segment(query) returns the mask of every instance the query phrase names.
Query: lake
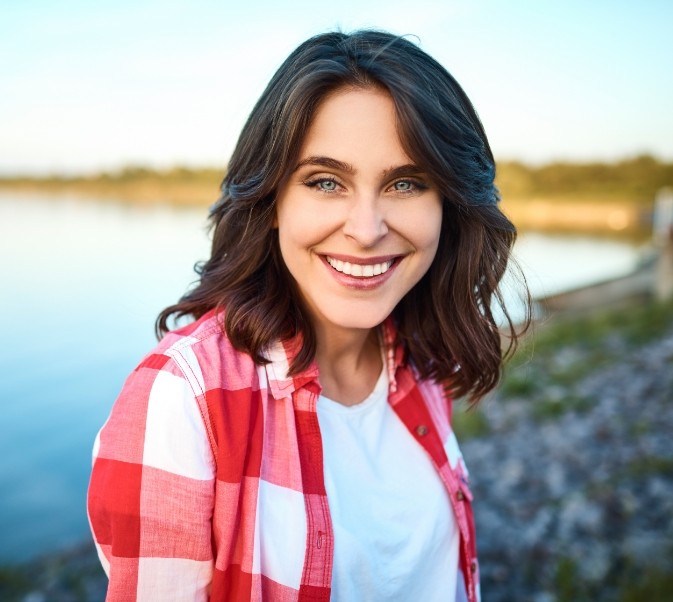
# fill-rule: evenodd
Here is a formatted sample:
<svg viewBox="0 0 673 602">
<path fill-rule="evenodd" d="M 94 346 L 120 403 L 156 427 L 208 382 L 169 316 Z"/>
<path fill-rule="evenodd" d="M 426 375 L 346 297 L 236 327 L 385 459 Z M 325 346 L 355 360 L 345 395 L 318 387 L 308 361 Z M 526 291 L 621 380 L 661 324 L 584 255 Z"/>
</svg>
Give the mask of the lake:
<svg viewBox="0 0 673 602">
<path fill-rule="evenodd" d="M 0 198 L 0 281 L 2 285 L 0 300 L 0 399 L 3 411 L 0 427 L 0 563 L 15 562 L 78 542 L 88 536 L 85 502 L 92 443 L 128 373 L 155 342 L 152 328 L 157 312 L 178 299 L 194 279 L 193 262 L 207 257 L 209 248 L 204 210 L 138 205 L 66 198 L 47 198 L 1 193 Z M 641 250 L 633 243 L 591 237 L 529 233 L 521 236 L 515 251 L 535 295 L 556 292 L 629 272 L 637 264 Z"/>
</svg>

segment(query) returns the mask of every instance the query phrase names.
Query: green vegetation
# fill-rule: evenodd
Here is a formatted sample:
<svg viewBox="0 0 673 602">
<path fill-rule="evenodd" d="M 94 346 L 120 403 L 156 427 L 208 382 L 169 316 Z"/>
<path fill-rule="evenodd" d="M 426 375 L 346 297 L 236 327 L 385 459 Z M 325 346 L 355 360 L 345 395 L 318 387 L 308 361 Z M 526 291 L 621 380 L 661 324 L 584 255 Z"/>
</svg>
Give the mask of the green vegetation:
<svg viewBox="0 0 673 602">
<path fill-rule="evenodd" d="M 587 412 L 591 407 L 591 401 L 585 397 L 574 395 L 569 395 L 562 398 L 540 398 L 536 399 L 533 407 L 533 416 L 536 421 L 540 422 L 557 418 L 567 412 L 572 411 L 579 413 Z"/>
<path fill-rule="evenodd" d="M 571 558 L 561 557 L 558 561 L 554 578 L 554 591 L 557 593 L 557 602 L 578 602 L 582 600 L 589 600 L 586 590 L 579 577 L 576 564 Z"/>
<path fill-rule="evenodd" d="M 666 186 L 673 186 L 673 163 L 662 162 L 649 155 L 644 155 L 612 163 L 566 163 L 558 162 L 536 167 L 527 166 L 519 162 L 503 162 L 498 164 L 497 182 L 504 200 L 511 198 L 526 199 L 545 197 L 589 198 L 597 200 L 617 200 L 626 201 L 648 207 L 658 190 Z"/>
<path fill-rule="evenodd" d="M 516 353 L 528 352 L 534 348 L 536 354 L 548 354 L 557 351 L 560 346 L 579 344 L 584 347 L 597 343 L 604 342 L 606 338 L 619 336 L 623 338 L 627 345 L 633 346 L 648 342 L 658 336 L 665 329 L 673 324 L 673 300 L 662 302 L 653 301 L 640 303 L 636 302 L 624 309 L 598 311 L 588 316 L 579 318 L 574 317 L 552 320 L 547 324 L 540 325 L 536 336 L 532 339 L 528 339 L 522 348 Z"/>
<path fill-rule="evenodd" d="M 669 477 L 673 477 L 673 458 L 660 457 L 656 456 L 644 456 L 632 462 L 625 468 L 625 477 L 635 476 L 633 477 L 652 475 L 660 475 Z"/>
<path fill-rule="evenodd" d="M 532 417 L 539 422 L 555 419 L 567 412 L 583 413 L 591 409 L 591 400 L 574 391 L 574 385 L 591 372 L 616 360 L 624 354 L 630 352 L 673 326 L 673 300 L 665 302 L 636 303 L 625 309 L 600 311 L 584 317 L 559 318 L 536 326 L 533 332 L 529 334 L 505 368 L 498 393 L 503 400 L 518 398 L 530 400 L 533 405 Z M 470 407 L 460 399 L 454 408 L 453 427 L 459 439 L 484 436 L 490 432 L 489 424 L 480 407 Z M 646 424 L 633 423 L 634 433 L 647 428 Z"/>
<path fill-rule="evenodd" d="M 114 172 L 106 172 L 90 175 L 76 175 L 72 176 L 54 175 L 37 177 L 25 176 L 17 176 L 0 178 L 0 185 L 42 184 L 46 186 L 55 185 L 100 184 L 98 185 L 115 184 L 120 185 L 150 181 L 163 182 L 168 184 L 195 183 L 217 186 L 224 175 L 224 169 L 206 168 L 197 168 L 177 167 L 161 170 L 156 170 L 141 166 L 130 166 Z"/>
<path fill-rule="evenodd" d="M 491 431 L 487 420 L 483 413 L 477 408 L 473 407 L 468 407 L 464 401 L 459 401 L 456 405 L 453 413 L 452 426 L 455 433 L 459 440 L 463 441 L 469 438 L 485 436 Z"/>
<path fill-rule="evenodd" d="M 606 599 L 606 589 L 612 593 L 609 599 L 619 602 L 670 602 L 673 589 L 673 574 L 654 567 L 644 572 L 627 567 L 618 574 L 611 576 L 607 583 L 589 584 L 581 579 L 577 565 L 571 558 L 561 557 L 558 561 L 555 574 L 553 578 L 553 590 L 557 597 L 554 599 L 558 602 L 588 602 Z"/>
<path fill-rule="evenodd" d="M 671 596 L 673 592 L 673 572 L 652 568 L 642 573 L 638 573 L 635 575 L 628 575 L 628 573 L 623 573 L 619 581 L 621 594 L 617 600 L 620 602 L 667 602 L 671 600 Z M 673 566 L 673 553 L 672 558 L 668 565 Z"/>
<path fill-rule="evenodd" d="M 554 163 L 534 168 L 517 162 L 503 162 L 498 165 L 497 183 L 501 192 L 503 210 L 520 230 L 540 230 L 620 234 L 640 238 L 651 235 L 651 213 L 655 196 L 661 188 L 673 186 L 673 163 L 664 163 L 650 156 L 641 156 L 614 163 Z"/>
<path fill-rule="evenodd" d="M 208 205 L 215 201 L 219 192 L 219 185 L 224 174 L 224 169 L 205 168 L 201 169 L 194 169 L 179 167 L 163 170 L 155 170 L 144 167 L 136 166 L 117 171 L 85 176 L 62 176 L 56 175 L 40 177 L 21 176 L 0 178 L 0 188 L 22 191 L 52 194 L 72 194 L 80 196 L 88 196 L 99 199 L 113 199 L 118 201 L 146 203 L 161 202 L 182 205 Z"/>
<path fill-rule="evenodd" d="M 503 398 L 521 397 L 535 399 L 538 406 L 534 414 L 541 419 L 552 418 L 565 411 L 586 411 L 589 407 L 589 401 L 569 392 L 574 384 L 594 370 L 611 362 L 640 345 L 654 338 L 673 325 L 673 300 L 664 302 L 635 303 L 625 309 L 600 311 L 584 317 L 559 318 L 537 326 L 536 331 L 525 340 L 505 369 L 504 377 L 499 390 Z"/>
<path fill-rule="evenodd" d="M 13 600 L 20 599 L 20 594 L 24 594 L 29 590 L 31 583 L 30 577 L 27 571 L 22 568 L 18 568 L 9 566 L 0 567 L 0 592 L 3 600 Z"/>
<path fill-rule="evenodd" d="M 612 163 L 572 163 L 558 162 L 540 166 L 530 166 L 514 161 L 498 162 L 496 182 L 503 198 L 503 208 L 519 227 L 594 230 L 633 230 L 642 225 L 642 211 L 650 211 L 654 195 L 664 186 L 673 186 L 673 163 L 663 162 L 651 156 L 645 155 Z M 194 168 L 178 167 L 160 170 L 139 166 L 131 166 L 124 169 L 92 175 L 67 176 L 53 175 L 41 177 L 29 176 L 0 177 L 0 188 L 58 194 L 64 193 L 137 202 L 167 202 L 183 204 L 211 204 L 216 197 L 224 168 Z"/>
</svg>

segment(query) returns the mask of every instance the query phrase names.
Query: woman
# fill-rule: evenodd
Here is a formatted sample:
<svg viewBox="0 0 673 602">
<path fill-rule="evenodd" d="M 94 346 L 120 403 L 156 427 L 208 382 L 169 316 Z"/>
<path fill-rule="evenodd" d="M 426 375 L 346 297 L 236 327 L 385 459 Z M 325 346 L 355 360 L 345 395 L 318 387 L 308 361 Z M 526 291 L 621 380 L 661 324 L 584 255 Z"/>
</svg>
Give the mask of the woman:
<svg viewBox="0 0 673 602">
<path fill-rule="evenodd" d="M 497 208 L 493 157 L 480 122 L 462 89 L 440 65 L 409 41 L 378 31 L 320 34 L 299 46 L 274 75 L 243 129 L 211 216 L 214 232 L 211 258 L 199 268 L 199 285 L 158 316 L 157 327 L 163 339 L 130 376 L 96 442 L 89 498 L 90 520 L 101 560 L 110 578 L 107 600 L 478 600 L 478 570 L 468 478 L 450 424 L 451 397 L 466 396 L 475 402 L 497 384 L 503 356 L 491 305 L 501 301 L 497 287 L 507 265 L 516 230 Z M 185 315 L 196 321 L 169 333 L 167 321 Z M 509 321 L 511 342 L 517 338 Z"/>
</svg>

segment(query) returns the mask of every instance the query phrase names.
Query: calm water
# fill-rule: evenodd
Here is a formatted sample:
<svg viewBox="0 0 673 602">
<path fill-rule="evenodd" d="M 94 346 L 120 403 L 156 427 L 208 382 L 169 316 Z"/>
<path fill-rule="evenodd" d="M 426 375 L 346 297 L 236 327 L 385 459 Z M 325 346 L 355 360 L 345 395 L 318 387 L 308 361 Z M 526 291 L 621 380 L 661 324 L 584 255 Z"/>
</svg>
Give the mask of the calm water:
<svg viewBox="0 0 673 602">
<path fill-rule="evenodd" d="M 144 208 L 131 205 L 0 195 L 0 334 L 0 400 L 3 409 L 0 430 L 0 563 L 17 561 L 76 542 L 88 536 L 85 502 L 92 442 L 124 380 L 142 355 L 154 344 L 153 322 L 158 311 L 178 298 L 194 279 L 193 262 L 208 255 L 204 210 L 181 210 L 163 207 Z M 522 236 L 516 251 L 534 294 L 559 291 L 631 271 L 638 259 L 638 248 L 626 243 L 582 237 L 530 234 Z"/>
</svg>

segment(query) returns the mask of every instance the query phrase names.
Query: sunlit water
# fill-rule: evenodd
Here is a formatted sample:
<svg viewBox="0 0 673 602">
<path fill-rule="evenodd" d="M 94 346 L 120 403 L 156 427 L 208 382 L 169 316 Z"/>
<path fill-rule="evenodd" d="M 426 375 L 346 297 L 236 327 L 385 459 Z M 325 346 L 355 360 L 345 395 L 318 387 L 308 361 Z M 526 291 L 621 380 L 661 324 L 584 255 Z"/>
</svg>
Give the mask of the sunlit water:
<svg viewBox="0 0 673 602">
<path fill-rule="evenodd" d="M 92 442 L 124 380 L 141 356 L 154 344 L 153 323 L 158 311 L 178 298 L 194 279 L 193 263 L 208 256 L 205 211 L 60 199 L 0 195 L 0 337 L 0 400 L 2 407 L 0 426 L 0 562 L 12 562 L 74 543 L 88 536 L 85 502 Z M 517 255 L 535 295 L 555 292 L 629 272 L 638 261 L 638 249 L 632 244 L 584 237 L 527 234 L 517 244 Z"/>
</svg>

